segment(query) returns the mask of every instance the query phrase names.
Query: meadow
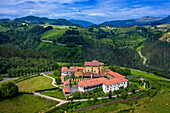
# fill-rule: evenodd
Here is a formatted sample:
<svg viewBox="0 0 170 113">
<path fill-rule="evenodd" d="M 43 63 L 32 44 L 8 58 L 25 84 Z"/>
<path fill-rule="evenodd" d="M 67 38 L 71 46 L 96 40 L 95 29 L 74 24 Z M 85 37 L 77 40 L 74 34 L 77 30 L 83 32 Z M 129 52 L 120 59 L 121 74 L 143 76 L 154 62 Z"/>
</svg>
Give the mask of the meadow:
<svg viewBox="0 0 170 113">
<path fill-rule="evenodd" d="M 39 76 L 35 77 L 25 80 L 21 82 L 15 84 L 19 87 L 19 91 L 32 92 L 38 90 L 42 90 L 55 88 L 55 87 L 51 85 L 52 81 L 52 79 L 42 76 Z"/>
<path fill-rule="evenodd" d="M 33 113 L 43 111 L 59 103 L 60 102 L 45 99 L 40 97 L 28 94 L 21 94 L 16 97 L 11 99 L 9 99 L 1 100 L 0 103 L 0 112 L 3 113 L 22 113 L 20 112 L 25 113 Z"/>
<path fill-rule="evenodd" d="M 60 99 L 65 100 L 65 97 L 62 91 L 62 89 L 54 89 L 56 90 L 51 90 L 47 92 L 42 92 L 39 94 L 47 95 L 51 97 L 57 98 Z"/>
</svg>

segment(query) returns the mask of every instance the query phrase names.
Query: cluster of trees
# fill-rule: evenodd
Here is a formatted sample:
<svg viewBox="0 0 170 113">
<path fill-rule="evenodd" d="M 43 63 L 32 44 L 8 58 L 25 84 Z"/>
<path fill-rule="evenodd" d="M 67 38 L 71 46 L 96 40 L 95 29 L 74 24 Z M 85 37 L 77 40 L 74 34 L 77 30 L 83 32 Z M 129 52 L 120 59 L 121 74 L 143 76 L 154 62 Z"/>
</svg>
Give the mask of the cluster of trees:
<svg viewBox="0 0 170 113">
<path fill-rule="evenodd" d="M 50 59 L 40 58 L 39 59 L 33 58 L 29 58 L 23 59 L 18 57 L 6 58 L 0 57 L 0 64 L 1 66 L 0 73 L 8 73 L 8 75 L 9 77 L 14 76 L 21 76 L 33 73 L 35 72 L 50 71 L 57 69 L 58 69 L 59 66 L 58 66 L 57 62 L 54 61 Z"/>
<path fill-rule="evenodd" d="M 118 66 L 114 66 L 113 65 L 109 66 L 109 69 L 115 72 L 117 72 L 123 75 L 127 75 L 125 76 L 130 75 L 131 75 L 131 70 L 128 68 L 126 68 L 124 69 Z"/>
<path fill-rule="evenodd" d="M 41 43 L 41 35 L 46 32 L 53 29 L 51 26 L 47 27 L 39 26 L 35 24 L 31 24 L 21 25 L 10 23 L 0 23 L 1 28 L 0 33 L 0 44 L 7 45 L 5 46 L 9 48 L 0 47 L 1 57 L 7 57 L 5 58 L 16 57 L 20 57 L 24 59 L 28 58 L 38 58 L 53 59 L 54 55 L 54 59 L 60 62 L 79 62 L 90 61 L 96 59 L 100 61 L 105 61 L 109 65 L 114 65 L 125 66 L 135 68 L 143 68 L 142 61 L 137 52 L 136 53 L 136 48 L 142 44 L 145 46 L 142 50 L 142 54 L 148 57 L 147 63 L 157 69 L 161 67 L 166 75 L 169 68 L 169 63 L 168 65 L 169 59 L 169 43 L 159 42 L 154 42 L 164 33 L 156 29 L 152 29 L 138 26 L 119 27 L 112 29 L 108 29 L 103 27 L 95 26 L 86 28 L 82 28 L 74 29 L 72 28 L 66 29 L 64 35 L 58 38 L 53 39 L 58 42 L 67 44 L 67 46 L 58 45 L 43 43 Z M 105 42 L 104 44 L 102 39 L 109 39 L 110 43 Z M 12 46 L 8 47 L 9 42 Z M 76 45 L 83 45 L 81 47 Z M 31 50 L 35 52 L 27 51 Z M 7 72 L 5 69 L 3 72 Z M 52 55 L 47 55 L 49 53 Z"/>
<path fill-rule="evenodd" d="M 16 86 L 13 82 L 9 82 L 7 83 L 3 83 L 0 87 L 0 100 L 3 99 L 11 98 L 16 96 L 18 93 L 18 89 L 19 91 L 17 84 Z"/>
</svg>

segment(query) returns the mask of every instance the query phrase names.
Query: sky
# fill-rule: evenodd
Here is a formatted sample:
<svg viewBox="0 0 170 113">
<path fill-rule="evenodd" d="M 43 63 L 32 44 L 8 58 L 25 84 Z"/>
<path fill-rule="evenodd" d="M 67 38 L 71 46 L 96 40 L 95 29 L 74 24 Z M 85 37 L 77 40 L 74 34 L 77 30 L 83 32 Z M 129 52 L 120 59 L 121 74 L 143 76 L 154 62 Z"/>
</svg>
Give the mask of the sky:
<svg viewBox="0 0 170 113">
<path fill-rule="evenodd" d="M 46 17 L 52 19 L 64 18 L 70 20 L 68 19 L 85 20 L 90 21 L 97 24 L 101 23 L 105 21 L 120 20 L 139 18 L 144 16 L 165 17 L 169 15 L 170 15 L 170 0 L 0 0 L 0 18 L 9 18 L 11 19 L 18 18 L 26 16 L 31 15 L 42 17 Z"/>
</svg>

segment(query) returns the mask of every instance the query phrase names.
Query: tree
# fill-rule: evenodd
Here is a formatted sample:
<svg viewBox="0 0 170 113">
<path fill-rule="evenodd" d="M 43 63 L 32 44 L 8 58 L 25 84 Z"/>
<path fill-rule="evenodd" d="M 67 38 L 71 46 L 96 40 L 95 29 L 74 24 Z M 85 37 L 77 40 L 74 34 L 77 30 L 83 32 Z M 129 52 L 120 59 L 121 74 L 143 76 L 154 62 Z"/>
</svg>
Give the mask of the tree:
<svg viewBox="0 0 170 113">
<path fill-rule="evenodd" d="M 18 92 L 18 86 L 16 85 L 12 82 L 7 82 L 9 83 L 3 83 L 0 88 L 1 96 L 3 98 L 10 98 L 16 96 Z"/>
<path fill-rule="evenodd" d="M 110 90 L 108 96 L 110 100 L 112 97 L 111 93 L 112 95 L 112 92 Z"/>
<path fill-rule="evenodd" d="M 71 75 L 72 80 L 73 79 L 74 81 L 75 76 L 73 72 Z"/>
<path fill-rule="evenodd" d="M 55 70 L 54 69 L 53 73 L 56 77 L 57 75 L 57 71 Z"/>
<path fill-rule="evenodd" d="M 55 79 L 57 84 L 61 83 L 61 78 L 57 78 Z"/>
<path fill-rule="evenodd" d="M 122 99 L 125 99 L 126 97 L 126 93 L 125 92 L 121 92 L 121 94 L 120 94 Z"/>
<path fill-rule="evenodd" d="M 135 89 L 132 89 L 132 93 L 135 94 Z"/>
<path fill-rule="evenodd" d="M 57 70 L 59 67 L 57 62 L 54 62 L 52 66 L 53 70 Z"/>
<path fill-rule="evenodd" d="M 93 99 L 92 104 L 94 104 L 98 101 L 97 96 L 93 96 Z"/>
<path fill-rule="evenodd" d="M 125 70 L 125 75 L 131 75 L 131 70 L 128 68 L 123 69 Z"/>
<path fill-rule="evenodd" d="M 73 93 L 73 98 L 78 99 L 80 98 L 80 92 L 76 91 Z"/>
<path fill-rule="evenodd" d="M 12 70 L 13 69 L 9 69 L 8 72 L 8 77 L 12 77 L 12 73 L 13 75 Z"/>
</svg>

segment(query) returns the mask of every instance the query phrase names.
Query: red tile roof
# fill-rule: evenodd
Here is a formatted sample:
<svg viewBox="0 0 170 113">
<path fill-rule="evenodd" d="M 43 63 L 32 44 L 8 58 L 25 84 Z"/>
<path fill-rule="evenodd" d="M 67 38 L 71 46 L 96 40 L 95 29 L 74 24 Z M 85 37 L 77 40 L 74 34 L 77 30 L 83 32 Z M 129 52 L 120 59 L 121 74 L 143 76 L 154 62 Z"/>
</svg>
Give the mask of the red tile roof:
<svg viewBox="0 0 170 113">
<path fill-rule="evenodd" d="M 64 92 L 67 93 L 65 92 L 70 92 L 69 88 L 63 88 Z"/>
<path fill-rule="evenodd" d="M 72 69 L 68 69 L 67 67 L 62 67 L 61 72 L 74 72 L 74 71 L 73 67 Z"/>
<path fill-rule="evenodd" d="M 108 74 L 115 77 L 124 77 L 124 78 L 126 77 L 116 72 L 110 71 L 109 70 Z"/>
<path fill-rule="evenodd" d="M 115 78 L 105 81 L 104 84 L 106 85 L 115 84 L 116 83 L 128 81 L 128 80 L 122 77 L 117 77 L 119 78 Z"/>
<path fill-rule="evenodd" d="M 120 78 L 114 78 L 109 80 L 105 78 L 99 78 L 93 79 L 82 81 L 81 80 L 78 84 L 81 88 L 81 86 L 85 87 L 90 86 L 101 84 L 103 84 L 108 85 L 117 83 L 122 82 L 128 81 L 128 80 L 122 77 L 118 77 Z"/>
<path fill-rule="evenodd" d="M 64 81 L 64 85 L 69 84 L 69 80 L 65 80 L 67 81 Z"/>
<path fill-rule="evenodd" d="M 102 73 L 99 74 L 95 73 L 94 74 L 93 72 L 93 77 L 104 77 L 106 75 Z M 84 75 L 82 76 L 89 77 L 91 76 L 91 72 L 86 72 L 82 74 Z"/>
<path fill-rule="evenodd" d="M 61 72 L 65 72 L 65 70 L 69 69 L 66 67 L 62 67 Z"/>
<path fill-rule="evenodd" d="M 108 69 L 105 69 L 104 72 L 110 72 L 112 70 Z"/>
<path fill-rule="evenodd" d="M 61 72 L 74 72 L 76 70 L 77 71 L 79 69 L 83 69 L 84 71 L 84 67 L 71 66 L 69 70 L 67 67 L 62 67 Z"/>
<path fill-rule="evenodd" d="M 76 71 L 80 69 L 84 70 L 84 67 L 76 67 L 75 69 Z"/>
<path fill-rule="evenodd" d="M 103 65 L 105 64 L 97 61 L 98 60 L 94 60 L 91 62 L 85 62 L 85 64 L 83 65 L 88 66 L 96 66 Z"/>
<path fill-rule="evenodd" d="M 99 84 L 104 84 L 102 83 L 108 79 L 105 78 L 97 78 L 88 80 L 82 81 L 81 81 L 77 84 L 81 87 L 82 85 L 84 87 L 91 86 Z"/>
</svg>

